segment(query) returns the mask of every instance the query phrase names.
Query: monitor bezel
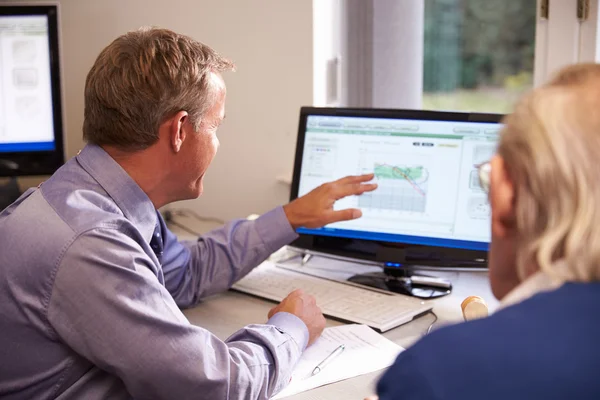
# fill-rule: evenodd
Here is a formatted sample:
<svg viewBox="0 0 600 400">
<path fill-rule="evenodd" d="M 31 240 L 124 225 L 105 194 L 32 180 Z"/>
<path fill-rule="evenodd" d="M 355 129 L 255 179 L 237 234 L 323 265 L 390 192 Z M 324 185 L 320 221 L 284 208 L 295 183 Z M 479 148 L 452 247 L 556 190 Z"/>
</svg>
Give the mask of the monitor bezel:
<svg viewBox="0 0 600 400">
<path fill-rule="evenodd" d="M 57 4 L 12 4 L 6 5 L 0 5 L 0 16 L 46 16 L 48 21 L 48 42 L 49 46 L 51 94 L 55 149 L 47 151 L 0 152 L 0 177 L 7 177 L 49 175 L 55 172 L 65 162 L 64 135 L 61 76 L 60 67 L 59 26 L 59 8 Z"/>
<path fill-rule="evenodd" d="M 300 237 L 290 244 L 295 248 L 320 253 L 331 254 L 337 256 L 355 258 L 377 263 L 390 268 L 421 266 L 447 268 L 470 268 L 479 269 L 487 267 L 487 251 L 460 248 L 385 241 L 366 239 L 359 239 L 302 233 L 298 233 Z M 369 118 L 386 118 L 415 120 L 496 123 L 501 123 L 504 114 L 436 111 L 400 109 L 347 108 L 315 107 L 301 107 L 290 196 L 290 201 L 295 200 L 298 196 L 307 120 L 309 115 Z"/>
</svg>

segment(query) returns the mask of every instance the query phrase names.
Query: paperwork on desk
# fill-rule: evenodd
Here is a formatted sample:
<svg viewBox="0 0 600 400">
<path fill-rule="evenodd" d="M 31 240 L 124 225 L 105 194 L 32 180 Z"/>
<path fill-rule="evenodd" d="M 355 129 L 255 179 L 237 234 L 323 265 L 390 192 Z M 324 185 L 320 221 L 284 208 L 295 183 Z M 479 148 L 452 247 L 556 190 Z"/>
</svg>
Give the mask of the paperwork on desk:
<svg viewBox="0 0 600 400">
<path fill-rule="evenodd" d="M 321 337 L 305 350 L 293 372 L 290 384 L 272 399 L 279 399 L 321 386 L 353 377 L 376 371 L 390 366 L 403 348 L 392 342 L 365 325 L 353 324 L 326 328 Z M 341 344 L 345 345 L 345 350 L 328 364 L 316 375 L 312 375 L 313 369 Z"/>
</svg>

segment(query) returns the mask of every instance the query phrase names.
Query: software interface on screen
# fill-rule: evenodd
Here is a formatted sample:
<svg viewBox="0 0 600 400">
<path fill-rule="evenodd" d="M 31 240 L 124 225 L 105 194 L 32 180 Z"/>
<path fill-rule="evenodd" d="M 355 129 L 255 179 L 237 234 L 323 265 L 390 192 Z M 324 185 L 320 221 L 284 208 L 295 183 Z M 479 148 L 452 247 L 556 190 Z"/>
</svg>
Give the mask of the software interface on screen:
<svg viewBox="0 0 600 400">
<path fill-rule="evenodd" d="M 11 152 L 45 150 L 53 150 L 55 146 L 55 138 L 53 125 L 50 72 L 50 56 L 48 34 L 48 21 L 46 16 L 0 16 L 0 152 Z"/>
<path fill-rule="evenodd" d="M 299 197 L 323 183 L 348 175 L 374 173 L 378 188 L 372 192 L 339 200 L 333 208 L 359 207 L 364 216 L 356 220 L 331 224 L 321 229 L 299 229 L 300 233 L 337 236 L 485 250 L 490 242 L 490 208 L 487 197 L 479 183 L 477 166 L 490 159 L 495 152 L 500 124 L 484 123 L 321 116 L 308 116 L 299 183 Z"/>
</svg>

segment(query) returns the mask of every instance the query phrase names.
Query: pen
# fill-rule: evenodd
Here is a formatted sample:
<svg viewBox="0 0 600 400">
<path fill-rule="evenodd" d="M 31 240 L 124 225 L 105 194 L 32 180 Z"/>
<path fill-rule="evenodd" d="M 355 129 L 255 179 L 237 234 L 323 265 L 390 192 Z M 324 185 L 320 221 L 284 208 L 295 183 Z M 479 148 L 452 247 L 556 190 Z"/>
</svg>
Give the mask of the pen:
<svg viewBox="0 0 600 400">
<path fill-rule="evenodd" d="M 339 346 L 320 363 L 313 369 L 312 374 L 313 376 L 322 371 L 323 368 L 337 356 L 343 352 L 345 348 L 345 344 L 343 344 Z"/>
<path fill-rule="evenodd" d="M 301 265 L 304 266 L 312 257 L 312 255 L 308 253 L 304 255 L 301 261 Z"/>
</svg>

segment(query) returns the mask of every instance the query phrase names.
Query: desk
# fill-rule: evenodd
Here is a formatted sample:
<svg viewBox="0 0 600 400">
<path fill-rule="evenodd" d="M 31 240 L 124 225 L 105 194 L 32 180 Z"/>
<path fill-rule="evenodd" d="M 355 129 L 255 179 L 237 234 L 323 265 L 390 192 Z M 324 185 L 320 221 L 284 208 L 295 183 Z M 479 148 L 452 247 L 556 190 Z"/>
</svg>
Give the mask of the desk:
<svg viewBox="0 0 600 400">
<path fill-rule="evenodd" d="M 226 292 L 206 299 L 196 307 L 183 311 L 191 323 L 207 329 L 223 340 L 236 331 L 249 324 L 266 322 L 268 312 L 276 303 L 233 291 Z M 497 305 L 489 287 L 487 272 L 447 272 L 442 275 L 453 282 L 453 293 L 437 300 L 431 300 L 434 304 L 434 311 L 439 318 L 433 329 L 451 323 L 462 321 L 461 303 L 468 295 L 478 295 L 485 299 L 491 311 L 495 309 Z M 361 399 L 374 393 L 375 384 L 383 371 L 373 373 L 357 377 L 298 394 L 288 398 L 295 400 L 351 399 Z M 403 347 L 407 348 L 424 335 L 434 318 L 430 313 L 409 323 L 386 332 L 384 336 Z M 198 232 L 215 227 L 206 225 L 195 225 L 190 221 L 188 225 Z M 182 239 L 194 239 L 188 234 L 173 228 L 174 233 Z M 343 323 L 327 318 L 327 326 L 337 326 Z"/>
</svg>

